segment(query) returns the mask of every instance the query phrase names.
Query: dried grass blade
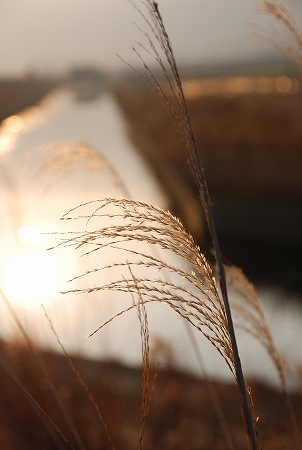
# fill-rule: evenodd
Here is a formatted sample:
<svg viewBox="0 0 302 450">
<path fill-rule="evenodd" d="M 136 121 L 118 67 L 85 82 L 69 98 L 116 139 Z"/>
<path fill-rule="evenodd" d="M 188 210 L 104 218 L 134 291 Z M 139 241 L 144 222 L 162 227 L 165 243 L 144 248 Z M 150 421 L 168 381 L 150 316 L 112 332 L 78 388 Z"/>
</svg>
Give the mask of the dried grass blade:
<svg viewBox="0 0 302 450">
<path fill-rule="evenodd" d="M 76 429 L 71 417 L 61 399 L 48 372 L 46 367 L 41 357 L 38 352 L 33 346 L 31 341 L 27 333 L 19 319 L 14 309 L 9 301 L 6 296 L 1 287 L 0 288 L 0 294 L 8 310 L 20 331 L 30 351 L 38 363 L 46 379 L 48 380 L 50 388 L 59 407 L 62 411 L 65 418 L 76 441 L 78 445 L 80 450 L 85 450 L 83 443 Z"/>
<path fill-rule="evenodd" d="M 164 54 L 170 70 L 173 76 L 167 75 L 168 71 L 164 65 L 163 71 L 175 100 L 177 107 L 177 119 L 180 133 L 187 147 L 191 169 L 199 192 L 199 196 L 203 206 L 208 226 L 212 239 L 216 260 L 217 271 L 221 294 L 223 299 L 226 317 L 234 356 L 236 375 L 240 396 L 243 415 L 247 433 L 252 450 L 259 448 L 260 444 L 256 437 L 257 433 L 256 423 L 250 409 L 250 403 L 243 373 L 236 339 L 231 311 L 228 296 L 224 270 L 216 229 L 211 201 L 203 169 L 186 102 L 171 42 L 165 28 L 164 22 L 159 9 L 158 2 L 151 0 L 146 0 L 141 2 L 146 8 L 149 14 L 150 22 L 134 1 L 131 2 L 145 20 Z M 158 58 L 159 65 L 162 67 L 162 59 Z"/>
<path fill-rule="evenodd" d="M 31 395 L 28 391 L 23 385 L 6 366 L 1 362 L 0 361 L 0 365 L 5 371 L 12 379 L 15 383 L 22 391 L 25 395 L 32 403 L 38 410 L 47 422 L 55 432 L 67 449 L 71 450 L 75 450 L 74 448 L 60 430 L 51 419 L 48 415 L 43 409 L 36 401 Z"/>
<path fill-rule="evenodd" d="M 44 312 L 46 318 L 52 331 L 55 336 L 58 343 L 69 364 L 71 369 L 75 374 L 78 380 L 84 389 L 95 410 L 100 421 L 104 429 L 107 439 L 112 450 L 115 450 L 111 437 L 108 430 L 108 427 L 98 406 L 94 399 L 92 394 L 79 372 L 76 368 L 71 358 L 62 343 L 44 306 L 41 305 Z"/>
</svg>

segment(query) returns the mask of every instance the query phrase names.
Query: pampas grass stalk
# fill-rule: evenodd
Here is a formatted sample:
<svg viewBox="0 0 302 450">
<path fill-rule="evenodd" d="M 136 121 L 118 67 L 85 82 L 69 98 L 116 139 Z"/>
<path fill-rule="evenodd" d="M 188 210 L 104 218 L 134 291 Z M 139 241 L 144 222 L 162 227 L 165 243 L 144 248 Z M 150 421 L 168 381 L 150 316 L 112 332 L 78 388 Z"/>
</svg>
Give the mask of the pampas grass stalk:
<svg viewBox="0 0 302 450">
<path fill-rule="evenodd" d="M 119 174 L 115 169 L 107 158 L 98 150 L 85 143 L 78 141 L 65 140 L 43 145 L 28 154 L 27 159 L 33 159 L 40 175 L 51 175 L 64 177 L 70 173 L 85 169 L 90 170 L 97 170 L 104 174 L 108 174 L 116 186 L 120 191 L 124 198 L 131 198 L 129 191 Z M 149 382 L 149 345 L 147 345 L 148 338 L 148 327 L 147 312 L 143 301 L 136 304 L 141 330 L 142 354 L 142 406 L 140 444 L 141 446 L 142 442 L 151 398 Z M 234 450 L 234 445 L 217 395 L 213 385 L 206 372 L 206 368 L 201 362 L 202 357 L 191 329 L 191 327 L 185 319 L 184 325 L 201 370 L 203 376 L 207 384 L 209 393 L 215 409 L 218 419 L 229 449 Z M 157 250 L 154 246 L 149 248 L 153 255 L 160 259 Z M 137 295 L 141 298 L 139 290 L 137 288 Z M 48 183 L 48 190 L 51 186 L 52 181 Z M 133 301 L 135 305 L 135 298 L 133 295 Z"/>
<path fill-rule="evenodd" d="M 258 340 L 265 349 L 272 360 L 274 364 L 278 374 L 282 391 L 286 402 L 286 405 L 290 418 L 295 438 L 297 449 L 302 449 L 302 444 L 296 418 L 290 396 L 287 389 L 286 378 L 284 368 L 278 351 L 275 345 L 265 317 L 261 303 L 258 297 L 254 286 L 247 278 L 240 268 L 233 266 L 229 266 L 226 271 L 227 281 L 228 285 L 234 289 L 244 299 L 244 303 L 232 302 L 232 309 L 234 313 L 236 327 L 244 330 Z"/>
<path fill-rule="evenodd" d="M 180 78 L 172 47 L 157 2 L 149 0 L 139 2 L 147 9 L 148 17 L 134 1 L 129 0 L 142 17 L 149 28 L 149 32 L 142 31 L 148 42 L 148 49 L 139 43 L 139 50 L 133 48 L 143 66 L 142 76 L 161 95 L 170 109 L 171 114 L 179 132 L 186 145 L 189 161 L 203 207 L 216 259 L 216 272 L 211 267 L 191 236 L 177 219 L 167 212 L 144 202 L 125 199 L 106 198 L 81 205 L 67 212 L 61 220 L 85 221 L 90 224 L 97 222 L 97 227 L 90 231 L 59 233 L 60 245 L 83 250 L 83 255 L 106 249 L 118 250 L 126 254 L 125 261 L 113 263 L 87 271 L 73 278 L 71 282 L 93 273 L 109 273 L 113 269 L 119 268 L 121 275 L 112 281 L 70 290 L 66 292 L 81 293 L 100 292 L 104 290 L 131 294 L 133 303 L 107 320 L 91 333 L 89 338 L 120 315 L 136 308 L 141 328 L 143 371 L 141 422 L 139 445 L 141 450 L 150 401 L 149 338 L 146 304 L 156 302 L 166 304 L 204 335 L 222 356 L 237 381 L 249 448 L 253 450 L 261 449 L 253 408 L 251 393 L 243 374 L 234 328 L 234 323 L 256 337 L 267 350 L 275 364 L 284 393 L 286 389 L 284 369 L 265 320 L 261 305 L 254 289 L 240 269 L 232 268 L 225 272 L 216 231 L 212 205 Z M 173 253 L 192 267 L 191 272 L 179 266 L 175 266 L 146 251 L 129 248 L 131 242 L 148 245 Z M 141 55 L 140 51 L 147 51 L 161 67 L 166 81 L 165 86 L 159 82 Z M 243 304 L 232 301 L 231 306 L 228 296 L 227 285 L 232 286 L 245 300 Z M 136 273 L 141 268 L 149 269 L 146 276 Z M 284 22 L 290 19 L 281 8 Z M 296 28 L 292 26 L 291 31 L 299 38 Z M 271 6 L 273 2 L 262 2 Z"/>
<path fill-rule="evenodd" d="M 105 271 L 109 273 L 112 268 L 129 269 L 133 271 L 140 267 L 147 268 L 161 274 L 160 278 L 157 274 L 150 278 L 149 271 L 147 277 L 135 275 L 135 282 L 132 276 L 123 273 L 120 278 L 102 285 L 96 285 L 92 287 L 72 289 L 67 292 L 82 293 L 91 293 L 105 290 L 136 294 L 138 289 L 144 303 L 157 302 L 166 304 L 200 331 L 212 344 L 222 356 L 236 378 L 236 365 L 226 316 L 223 302 L 220 297 L 212 269 L 189 233 L 187 233 L 181 223 L 168 212 L 144 202 L 122 199 L 105 198 L 105 199 L 84 204 L 71 210 L 63 216 L 62 220 L 84 220 L 89 223 L 97 221 L 99 227 L 93 231 L 60 233 L 58 236 L 61 242 L 57 245 L 70 246 L 84 250 L 84 255 L 107 248 L 118 249 L 133 257 L 125 262 L 118 262 L 97 268 L 75 277 L 71 281 L 84 277 L 90 274 Z M 149 254 L 127 248 L 126 244 L 133 241 L 157 246 L 162 249 L 171 251 L 193 267 L 193 272 L 188 272 L 180 267 L 176 267 Z M 115 315 L 95 330 L 90 336 L 94 334 L 117 316 Z M 101 220 L 106 217 L 112 221 L 109 226 L 103 225 Z M 80 214 L 87 207 L 93 208 L 92 213 Z M 134 308 L 133 304 L 117 314 L 119 315 Z M 162 278 L 164 273 L 172 277 L 173 281 Z"/>
<path fill-rule="evenodd" d="M 59 178 L 65 178 L 69 175 L 84 170 L 95 171 L 99 171 L 106 175 L 108 175 L 110 179 L 126 198 L 130 198 L 130 193 L 127 187 L 114 167 L 104 154 L 94 147 L 84 142 L 70 139 L 50 143 L 42 145 L 27 153 L 26 158 L 31 165 L 31 171 L 34 178 L 42 175 L 44 180 L 46 176 L 51 176 L 47 184 L 43 187 L 42 194 L 47 193 L 52 187 L 56 185 Z"/>
<path fill-rule="evenodd" d="M 55 399 L 59 407 L 63 413 L 64 417 L 68 424 L 71 431 L 80 450 L 86 450 L 83 443 L 69 413 L 68 412 L 58 393 L 43 361 L 41 357 L 36 349 L 32 344 L 31 340 L 21 322 L 18 316 L 13 307 L 9 301 L 1 287 L 0 288 L 0 295 L 8 310 L 19 330 L 30 352 L 33 356 L 35 361 L 37 362 L 49 384 L 50 388 Z M 14 381 L 16 378 L 12 373 L 11 375 Z M 7 372 L 9 369 L 7 366 L 6 368 Z"/>
<path fill-rule="evenodd" d="M 8 366 L 6 362 L 0 360 L 0 365 L 7 374 L 14 382 L 17 387 L 23 392 L 25 396 L 30 402 L 36 410 L 39 415 L 40 415 L 41 419 L 45 420 L 46 424 L 49 425 L 51 431 L 54 432 L 55 436 L 53 436 L 57 446 L 70 450 L 75 450 L 68 440 L 64 435 L 59 428 L 52 420 L 49 416 L 44 410 L 36 401 L 29 392 L 19 380 L 15 374 L 14 374 L 12 369 Z M 50 434 L 53 435 L 53 433 Z"/>
<path fill-rule="evenodd" d="M 140 1 L 146 8 L 150 18 L 149 20 L 133 0 L 131 2 L 145 20 L 153 36 L 158 43 L 167 61 L 168 69 L 166 65 L 148 33 L 145 33 L 149 43 L 153 56 L 162 69 L 170 88 L 175 101 L 175 106 L 172 107 L 172 111 L 176 120 L 179 130 L 187 148 L 191 168 L 198 188 L 199 196 L 203 206 L 215 253 L 217 273 L 220 289 L 224 304 L 224 306 L 235 364 L 236 377 L 238 384 L 245 423 L 251 446 L 253 450 L 257 449 L 255 426 L 251 413 L 248 398 L 248 394 L 244 378 L 234 329 L 232 316 L 228 297 L 225 273 L 218 240 L 213 212 L 212 204 L 203 169 L 186 102 L 171 42 L 167 33 L 157 1 L 152 0 Z M 162 88 L 156 80 L 150 68 L 143 62 L 143 66 L 147 71 L 147 79 L 163 94 L 164 98 L 168 99 Z"/>
<path fill-rule="evenodd" d="M 141 2 L 148 10 L 150 21 L 134 1 L 130 1 L 145 20 L 165 57 L 168 64 L 167 68 L 164 61 L 148 33 L 144 33 L 151 49 L 151 53 L 162 69 L 172 93 L 172 102 L 162 88 L 145 62 L 136 49 L 146 71 L 145 77 L 162 95 L 170 107 L 180 133 L 187 147 L 190 164 L 198 189 L 200 199 L 203 205 L 206 219 L 212 240 L 216 259 L 216 267 L 220 290 L 222 297 L 222 302 L 212 273 L 204 257 L 198 249 L 193 255 L 191 250 L 196 248 L 192 238 L 187 236 L 182 228 L 178 240 L 176 230 L 179 226 L 174 220 L 156 209 L 156 226 L 153 222 L 143 225 L 155 210 L 149 205 L 142 205 L 149 210 L 148 218 L 138 204 L 125 200 L 117 205 L 127 212 L 126 219 L 131 218 L 132 223 L 123 226 L 103 228 L 101 234 L 97 231 L 93 233 L 77 234 L 63 239 L 63 245 L 74 245 L 78 248 L 84 245 L 92 245 L 99 239 L 108 238 L 112 241 L 108 245 L 113 246 L 121 241 L 128 241 L 132 239 L 158 245 L 163 248 L 168 248 L 179 255 L 179 248 L 184 246 L 183 241 L 184 235 L 189 243 L 185 253 L 181 252 L 180 256 L 186 259 L 190 264 L 197 265 L 199 274 L 205 278 L 209 287 L 200 290 L 209 303 L 203 302 L 198 295 L 187 291 L 183 286 L 161 281 L 160 279 L 152 280 L 152 286 L 149 279 L 134 282 L 129 279 L 121 279 L 103 286 L 88 288 L 85 292 L 107 289 L 134 293 L 138 286 L 141 294 L 149 301 L 164 301 L 201 331 L 206 336 L 222 355 L 236 378 L 238 384 L 243 415 L 250 444 L 252 450 L 257 450 L 256 433 L 256 425 L 251 412 L 252 403 L 248 397 L 248 392 L 242 370 L 234 329 L 227 291 L 226 280 L 214 219 L 212 205 L 184 94 L 171 43 L 165 28 L 157 2 L 148 0 Z M 95 211 L 88 220 L 100 215 L 99 211 L 111 202 L 107 199 L 104 204 Z M 194 286 L 198 285 L 197 277 L 193 280 L 187 274 L 185 276 Z M 161 230 L 162 226 L 166 226 L 165 240 L 162 240 Z M 173 301 L 176 289 L 178 296 L 178 302 Z M 97 245 L 94 251 L 102 247 L 102 243 Z M 134 214 L 140 208 L 140 217 Z M 158 260 L 155 265 L 157 267 L 161 264 Z M 149 258 L 148 265 L 154 263 Z M 186 312 L 190 306 L 192 313 Z M 164 270 L 173 270 L 170 266 Z M 71 219 L 66 214 L 65 219 Z M 110 213 L 107 217 L 114 217 Z M 161 239 L 156 236 L 158 232 Z"/>
<path fill-rule="evenodd" d="M 137 294 L 138 302 L 135 302 L 135 297 L 133 294 L 133 303 L 137 310 L 137 313 L 140 325 L 141 340 L 142 352 L 142 395 L 140 436 L 139 437 L 139 450 L 142 450 L 143 446 L 143 441 L 147 420 L 150 404 L 151 399 L 150 388 L 150 383 L 149 344 L 149 330 L 147 313 L 146 306 L 143 300 L 140 290 L 138 282 L 129 265 L 129 272 L 137 288 Z"/>
<path fill-rule="evenodd" d="M 252 35 L 253 35 L 271 44 L 287 56 L 301 69 L 302 67 L 302 35 L 298 27 L 294 17 L 288 8 L 278 1 L 261 0 L 256 10 L 258 13 L 270 15 L 280 26 L 282 31 L 279 31 L 277 27 L 270 22 L 268 22 L 267 27 L 262 28 L 256 24 L 252 24 L 257 31 L 252 31 Z"/>
<path fill-rule="evenodd" d="M 259 32 L 255 31 L 251 34 L 271 44 L 283 53 L 301 70 L 302 68 L 302 35 L 298 27 L 294 17 L 289 9 L 283 3 L 278 1 L 260 0 L 259 4 L 256 11 L 262 14 L 269 14 L 281 27 L 281 32 L 269 21 L 267 28 L 260 28 L 258 25 L 252 24 Z M 269 331 L 262 328 L 259 335 L 275 363 L 280 378 L 282 389 L 286 399 L 287 406 L 290 416 L 295 437 L 297 448 L 302 449 L 302 443 L 296 419 L 293 408 L 292 403 L 287 391 L 284 370 L 279 356 L 273 344 Z M 257 296 L 252 286 L 248 289 L 254 302 Z M 259 301 L 259 308 L 261 306 Z"/>
<path fill-rule="evenodd" d="M 75 366 L 70 356 L 66 350 L 59 337 L 49 316 L 44 306 L 42 305 L 43 310 L 46 318 L 53 333 L 60 347 L 68 362 L 71 369 L 77 377 L 79 382 L 85 391 L 90 401 L 93 406 L 105 432 L 108 442 L 112 450 L 115 450 L 108 428 L 107 424 L 104 419 L 99 407 L 95 401 L 91 392 L 81 375 Z"/>
</svg>

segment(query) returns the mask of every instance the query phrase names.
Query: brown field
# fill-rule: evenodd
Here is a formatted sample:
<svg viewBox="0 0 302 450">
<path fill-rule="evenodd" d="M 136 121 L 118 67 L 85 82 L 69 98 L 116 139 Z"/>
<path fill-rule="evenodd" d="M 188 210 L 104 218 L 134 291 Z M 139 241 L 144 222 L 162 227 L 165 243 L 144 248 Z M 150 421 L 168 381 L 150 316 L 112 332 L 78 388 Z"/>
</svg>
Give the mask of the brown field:
<svg viewBox="0 0 302 450">
<path fill-rule="evenodd" d="M 294 291 L 302 292 L 302 267 L 299 255 L 302 247 L 302 179 L 301 175 L 302 159 L 302 89 L 293 94 L 269 93 L 223 94 L 201 95 L 187 100 L 190 115 L 211 197 L 214 204 L 214 212 L 222 251 L 226 259 L 243 268 L 253 282 L 276 284 Z M 180 217 L 202 248 L 207 249 L 207 238 L 203 225 L 203 215 L 190 169 L 187 163 L 187 152 L 161 96 L 143 84 L 129 84 L 117 89 L 116 96 L 128 124 L 129 133 L 137 148 L 151 164 L 170 199 L 170 210 Z M 263 263 L 259 271 L 259 260 Z"/>
<path fill-rule="evenodd" d="M 223 200 L 285 202 L 302 201 L 302 180 L 301 176 L 302 158 L 302 91 L 294 94 L 281 95 L 280 93 L 260 94 L 254 93 L 239 95 L 201 95 L 196 98 L 189 98 L 187 102 L 208 185 L 213 198 Z M 184 146 L 178 134 L 161 97 L 151 89 L 137 85 L 128 86 L 118 91 L 118 99 L 128 121 L 132 138 L 139 144 L 139 149 L 151 160 L 157 171 L 161 170 L 156 166 L 171 166 L 179 179 L 183 180 L 191 188 L 193 183 L 190 170 L 186 165 L 187 156 Z"/>
<path fill-rule="evenodd" d="M 175 371 L 171 368 L 158 370 L 148 418 L 144 446 L 144 450 L 223 449 L 228 448 L 216 415 L 207 386 L 204 381 Z M 94 362 L 75 357 L 73 361 L 90 390 L 101 411 L 116 449 L 125 450 L 137 448 L 140 426 L 141 376 L 140 369 L 131 369 L 112 362 Z M 62 448 L 57 446 L 35 407 L 1 367 L 0 388 L 1 399 L 0 414 L 0 436 L 1 448 L 8 450 L 33 450 Z M 87 395 L 63 356 L 44 352 L 39 354 L 43 361 L 57 392 L 86 448 L 90 450 L 111 449 L 96 413 Z M 1 353 L 21 382 L 59 428 L 76 450 L 79 448 L 72 435 L 66 419 L 57 404 L 44 373 L 39 366 L 36 356 L 22 345 L 17 344 L 8 346 L 1 344 Z M 290 422 L 285 406 L 285 400 L 279 393 L 258 384 L 251 384 L 255 405 L 255 412 L 260 418 L 258 424 L 263 446 L 267 450 L 279 450 L 295 448 Z M 214 384 L 226 421 L 226 425 L 237 449 L 246 448 L 246 439 L 241 416 L 237 389 L 235 385 Z M 302 397 L 295 394 L 292 399 L 298 422 L 302 421 Z"/>
<path fill-rule="evenodd" d="M 30 106 L 35 104 L 40 101 L 43 97 L 58 85 L 58 81 L 53 79 L 37 78 L 33 76 L 31 77 L 27 77 L 19 80 L 9 79 L 0 79 L 0 123 L 7 117 L 11 115 L 16 114 Z"/>
<path fill-rule="evenodd" d="M 302 117 L 301 95 L 289 96 L 206 97 L 188 101 L 213 199 L 227 205 L 231 202 L 291 205 L 295 207 L 301 203 L 302 182 L 299 176 L 301 165 L 301 133 L 299 125 Z M 67 421 L 71 418 L 85 448 L 91 450 L 111 449 L 96 413 L 85 391 L 63 356 L 47 352 L 39 352 L 39 358 L 45 363 L 42 371 L 36 354 L 18 343 L 0 344 L 1 363 L 13 373 L 64 434 L 76 450 L 80 448 L 72 434 Z M 228 448 L 217 418 L 206 383 L 199 379 L 175 371 L 172 364 L 169 369 L 159 368 L 152 397 L 143 448 L 147 450 L 207 450 Z M 129 121 L 130 132 L 136 144 L 151 162 L 169 194 L 173 211 L 180 215 L 202 243 L 204 230 L 200 224 L 201 214 L 181 142 L 159 98 L 147 89 L 137 85 L 118 90 L 117 96 Z M 73 361 L 90 390 L 105 419 L 116 450 L 131 450 L 138 447 L 140 424 L 141 370 L 128 368 L 113 362 L 97 362 L 74 357 Z M 56 437 L 34 405 L 4 369 L 0 366 L 0 448 L 6 450 L 46 450 L 68 448 L 59 444 Z M 279 450 L 295 448 L 293 434 L 284 399 L 277 391 L 252 382 L 252 391 L 263 448 L 267 450 Z M 0 82 L 0 104 L 1 120 L 38 101 L 56 85 L 52 82 L 27 80 L 22 82 Z M 247 446 L 236 386 L 214 383 L 226 420 L 226 426 L 238 450 Z M 57 394 L 67 410 L 69 419 L 60 411 L 45 375 L 45 367 L 53 381 Z M 292 398 L 298 424 L 302 422 L 302 397 L 298 392 Z M 294 249 L 300 259 L 299 243 Z M 222 234 L 222 241 L 226 244 L 226 235 Z"/>
</svg>

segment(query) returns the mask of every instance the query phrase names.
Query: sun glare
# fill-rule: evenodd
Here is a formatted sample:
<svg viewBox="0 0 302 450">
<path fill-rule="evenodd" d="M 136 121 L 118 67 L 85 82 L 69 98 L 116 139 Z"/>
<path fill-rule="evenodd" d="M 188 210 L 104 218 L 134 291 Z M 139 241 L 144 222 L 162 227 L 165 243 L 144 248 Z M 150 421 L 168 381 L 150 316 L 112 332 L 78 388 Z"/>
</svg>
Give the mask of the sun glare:
<svg viewBox="0 0 302 450">
<path fill-rule="evenodd" d="M 26 244 L 32 245 L 35 246 L 39 246 L 43 244 L 44 242 L 44 238 L 42 234 L 37 231 L 34 227 L 27 225 L 22 225 L 17 231 L 17 236 L 19 240 L 20 241 Z"/>
<path fill-rule="evenodd" d="M 3 276 L 3 283 L 6 294 L 11 302 L 32 305 L 39 303 L 44 303 L 50 301 L 57 295 L 60 288 L 61 278 L 59 268 L 54 259 L 45 252 L 28 252 L 23 255 L 15 258 L 6 264 Z"/>
<path fill-rule="evenodd" d="M 61 252 L 57 251 L 52 252 L 46 251 L 47 245 L 44 235 L 39 232 L 37 228 L 29 225 L 22 225 L 17 231 L 17 237 L 20 244 L 20 250 L 12 255 L 8 256 L 3 264 L 1 274 L 1 284 L 6 295 L 11 303 L 17 303 L 26 306 L 34 306 L 54 300 L 58 297 L 60 291 L 64 290 L 65 284 L 70 275 L 69 270 L 73 268 L 73 261 Z"/>
</svg>

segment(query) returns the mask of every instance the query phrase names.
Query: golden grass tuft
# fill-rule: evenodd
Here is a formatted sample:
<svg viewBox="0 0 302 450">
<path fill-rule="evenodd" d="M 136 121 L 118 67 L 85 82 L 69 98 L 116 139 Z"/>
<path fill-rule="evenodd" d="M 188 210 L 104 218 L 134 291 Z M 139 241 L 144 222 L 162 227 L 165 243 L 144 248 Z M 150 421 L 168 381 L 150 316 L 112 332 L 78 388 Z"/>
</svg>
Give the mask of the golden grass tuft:
<svg viewBox="0 0 302 450">
<path fill-rule="evenodd" d="M 89 286 L 79 289 L 72 289 L 66 292 L 83 293 L 88 293 L 107 290 L 121 292 L 139 293 L 144 304 L 151 302 L 160 302 L 168 305 L 200 331 L 216 348 L 223 357 L 234 374 L 234 363 L 229 334 L 223 306 L 212 269 L 189 233 L 184 228 L 180 221 L 169 213 L 159 208 L 144 202 L 122 199 L 105 198 L 101 200 L 85 204 L 73 209 L 63 216 L 62 220 L 78 220 L 83 219 L 90 224 L 97 221 L 97 227 L 90 231 L 66 233 L 57 235 L 61 241 L 58 245 L 81 248 L 85 254 L 110 248 L 122 250 L 126 254 L 124 261 L 93 269 L 72 279 L 71 281 L 84 277 L 89 274 L 104 271 L 109 271 L 113 268 L 126 269 L 118 279 L 102 285 Z M 132 243 L 145 243 L 165 251 L 171 252 L 190 266 L 193 270 L 186 270 L 181 266 L 177 267 L 152 255 L 151 251 L 145 252 L 133 249 Z M 91 214 L 81 214 L 81 208 L 94 207 L 98 205 Z M 110 224 L 103 226 L 102 218 L 110 219 Z M 141 268 L 148 269 L 147 276 L 141 276 Z M 136 304 L 130 304 L 127 310 L 132 309 Z M 102 324 L 92 335 L 106 324 Z"/>
<path fill-rule="evenodd" d="M 288 8 L 278 1 L 261 0 L 259 5 L 256 11 L 260 13 L 268 14 L 277 21 L 278 26 L 275 26 L 269 21 L 266 28 L 262 28 L 254 25 L 260 32 L 252 32 L 252 35 L 256 36 L 265 41 L 270 43 L 291 59 L 298 67 L 302 68 L 302 35 L 293 16 Z M 281 27 L 281 31 L 278 30 L 279 26 Z"/>
<path fill-rule="evenodd" d="M 81 141 L 73 140 L 63 140 L 42 145 L 27 153 L 26 157 L 27 161 L 31 163 L 31 169 L 33 176 L 42 175 L 44 180 L 47 175 L 56 178 L 63 178 L 73 173 L 81 171 L 99 171 L 109 177 L 124 196 L 129 197 L 129 192 L 127 187 L 114 167 L 105 155 L 94 147 Z M 54 180 L 50 180 L 44 190 L 50 189 L 54 184 Z M 36 170 L 32 170 L 32 167 L 36 167 Z"/>
<path fill-rule="evenodd" d="M 141 49 L 147 50 L 159 64 L 168 83 L 170 94 L 166 93 L 138 51 L 134 49 L 145 70 L 143 76 L 162 96 L 170 108 L 170 112 L 187 147 L 190 163 L 212 240 L 217 268 L 212 268 L 191 235 L 177 218 L 167 211 L 142 201 L 107 197 L 80 205 L 64 214 L 62 220 L 81 223 L 80 230 L 54 234 L 60 242 L 56 245 L 81 250 L 83 256 L 106 250 L 119 251 L 123 259 L 87 271 L 74 277 L 70 283 L 80 280 L 83 285 L 90 274 L 107 273 L 106 282 L 74 288 L 65 292 L 79 294 L 108 291 L 130 295 L 129 305 L 103 323 L 89 335 L 89 338 L 118 316 L 136 308 L 140 327 L 142 350 L 142 395 L 139 449 L 142 450 L 146 426 L 154 385 L 150 383 L 149 350 L 149 333 L 147 307 L 149 303 L 161 303 L 169 307 L 202 334 L 218 351 L 233 374 L 238 384 L 243 415 L 250 449 L 256 450 L 261 448 L 251 391 L 243 375 L 233 324 L 233 312 L 235 325 L 257 338 L 266 349 L 273 360 L 280 377 L 282 388 L 286 393 L 285 376 L 281 361 L 266 322 L 261 305 L 254 288 L 239 268 L 228 268 L 226 272 L 222 262 L 210 198 L 188 110 L 171 43 L 156 1 L 146 0 L 140 2 L 149 14 L 148 19 L 134 1 L 129 0 L 146 22 L 152 35 L 142 32 L 147 39 L 150 50 L 141 45 Z M 83 168 L 89 170 L 106 170 L 116 181 L 127 197 L 127 190 L 106 158 L 94 148 L 84 143 L 72 141 L 62 141 L 38 149 L 42 158 L 41 172 L 63 176 Z M 288 42 L 276 32 L 277 39 L 275 45 L 284 51 L 297 63 L 301 64 L 301 36 L 289 11 L 279 3 L 263 0 L 260 10 L 271 14 L 285 26 L 288 34 Z M 94 407 L 107 435 L 110 447 L 114 449 L 106 424 L 98 406 L 56 334 L 58 342 Z M 235 289 L 245 302 L 228 301 L 227 285 Z M 299 433 L 293 418 L 293 428 L 299 446 Z M 172 253 L 179 263 L 171 264 L 168 259 Z M 113 269 L 119 269 L 118 275 L 111 279 Z M 50 327 L 55 331 L 49 319 Z"/>
</svg>

